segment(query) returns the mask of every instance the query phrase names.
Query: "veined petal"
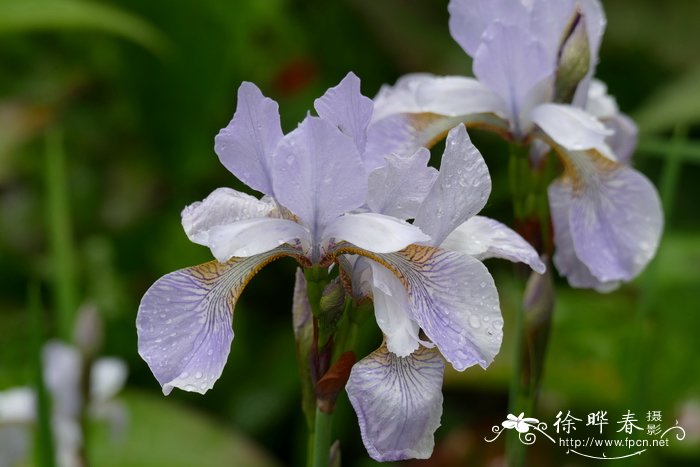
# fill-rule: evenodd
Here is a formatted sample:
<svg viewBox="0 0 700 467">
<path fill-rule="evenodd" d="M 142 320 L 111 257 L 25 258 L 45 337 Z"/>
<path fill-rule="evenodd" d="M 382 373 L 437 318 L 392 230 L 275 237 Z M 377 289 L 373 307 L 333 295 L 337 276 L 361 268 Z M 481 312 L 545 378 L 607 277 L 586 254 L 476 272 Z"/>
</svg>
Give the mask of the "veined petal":
<svg viewBox="0 0 700 467">
<path fill-rule="evenodd" d="M 390 155 L 386 157 L 386 165 L 373 171 L 369 174 L 367 204 L 373 212 L 402 219 L 414 218 L 420 206 L 438 175 L 437 169 L 428 166 L 430 153 L 426 148 L 422 148 L 409 157 Z"/>
<path fill-rule="evenodd" d="M 353 366 L 346 388 L 351 403 L 357 414 L 363 441 L 370 456 L 380 462 L 415 458 L 422 459 L 430 457 L 434 446 L 433 434 L 440 425 L 443 397 L 441 391 L 444 369 L 443 360 L 436 351 L 422 348 L 406 358 L 396 357 L 383 346 Z"/>
<path fill-rule="evenodd" d="M 331 88 L 320 98 L 315 100 L 314 107 L 320 117 L 338 127 L 340 131 L 350 137 L 355 143 L 359 153 L 363 154 L 365 150 L 367 128 L 372 117 L 374 103 L 371 99 L 361 94 L 360 79 L 351 71 L 336 87 Z"/>
<path fill-rule="evenodd" d="M 408 293 L 412 318 L 438 348 L 444 357 L 459 371 L 477 363 L 486 369 L 500 349 L 503 323 L 500 312 L 498 295 L 492 278 L 485 266 L 473 257 L 461 253 L 420 245 L 412 245 L 397 253 L 377 254 L 348 245 L 339 248 L 335 254 L 357 254 L 372 259 L 392 271 L 404 285 Z"/>
<path fill-rule="evenodd" d="M 560 274 L 566 278 L 571 286 L 577 288 L 590 288 L 602 292 L 609 292 L 619 287 L 619 281 L 609 282 L 603 282 L 594 277 L 586 265 L 577 257 L 570 229 L 570 208 L 572 197 L 572 190 L 570 185 L 559 180 L 551 184 L 548 190 L 550 208 L 556 248 L 553 257 L 553 261 Z"/>
<path fill-rule="evenodd" d="M 440 173 L 418 211 L 414 224 L 431 237 L 431 244 L 440 245 L 451 231 L 481 210 L 485 205 L 491 190 L 491 180 L 485 161 L 476 147 L 472 144 L 465 127 L 460 124 L 448 133 L 445 151 L 442 158 Z"/>
<path fill-rule="evenodd" d="M 192 242 L 209 247 L 209 232 L 213 227 L 230 224 L 241 220 L 268 216 L 274 210 L 274 202 L 269 199 L 260 200 L 247 194 L 228 188 L 218 188 L 203 200 L 187 206 L 182 212 L 182 225 L 188 237 Z"/>
<path fill-rule="evenodd" d="M 346 214 L 333 221 L 323 232 L 324 243 L 334 238 L 337 242 L 346 241 L 366 250 L 378 253 L 386 253 L 398 251 L 413 243 L 430 241 L 430 237 L 424 233 L 417 227 L 402 220 L 376 213 L 359 213 L 357 214 Z"/>
<path fill-rule="evenodd" d="M 656 190 L 649 180 L 636 170 L 617 164 L 612 165 L 595 153 L 569 152 L 568 157 L 572 166 L 563 182 L 572 186 L 569 222 L 573 241 L 577 256 L 597 279 L 604 282 L 621 280 L 628 281 L 637 276 L 654 255 L 658 246 L 663 225 L 663 218 L 660 201 Z M 575 170 L 580 179 L 576 179 L 570 174 Z"/>
<path fill-rule="evenodd" d="M 516 262 L 522 262 L 529 265 L 533 270 L 541 274 L 545 272 L 546 268 L 535 249 L 517 233 L 503 224 L 495 220 L 480 216 L 474 216 L 462 224 L 450 234 L 440 246 L 441 248 L 461 252 L 482 260 L 489 258 L 501 258 Z"/>
<path fill-rule="evenodd" d="M 285 137 L 278 147 L 274 157 L 274 188 L 277 200 L 301 219 L 311 230 L 314 241 L 318 241 L 322 228 L 330 223 L 333 219 L 362 205 L 366 199 L 367 189 L 367 175 L 361 159 L 353 141 L 328 122 L 317 117 L 307 117 L 300 126 Z"/>
<path fill-rule="evenodd" d="M 174 387 L 204 394 L 220 376 L 229 353 L 233 335 L 231 324 L 235 304 L 245 285 L 263 266 L 282 256 L 294 256 L 299 253 L 291 248 L 282 247 L 273 251 L 247 258 L 235 258 L 223 265 L 215 261 L 167 274 L 151 286 L 144 296 L 139 307 L 136 323 L 137 327 L 139 352 L 163 388 L 163 393 L 168 395 Z"/>
<path fill-rule="evenodd" d="M 215 151 L 223 165 L 242 181 L 252 188 L 269 195 L 273 196 L 273 189 L 271 169 L 271 158 L 274 150 L 283 136 L 280 123 L 278 106 L 276 102 L 264 96 L 254 83 L 245 82 L 239 87 L 237 109 L 230 123 L 218 133 L 215 139 Z"/>
<path fill-rule="evenodd" d="M 595 149 L 608 156 L 610 151 L 606 149 L 605 140 L 611 133 L 602 123 L 581 109 L 568 105 L 551 103 L 540 105 L 532 111 L 532 120 L 542 131 L 558 145 L 569 151 L 577 151 L 591 149 Z"/>
<path fill-rule="evenodd" d="M 223 263 L 234 257 L 249 257 L 272 250 L 286 243 L 295 243 L 296 239 L 307 252 L 311 241 L 309 231 L 299 224 L 290 220 L 269 218 L 256 218 L 243 220 L 227 225 L 215 226 L 208 231 L 209 245 L 214 256 L 218 261 Z"/>
<path fill-rule="evenodd" d="M 371 267 L 373 284 L 372 289 L 375 316 L 378 325 L 386 337 L 386 345 L 389 351 L 400 357 L 407 357 L 418 349 L 420 344 L 419 327 L 417 323 L 411 319 L 409 298 L 406 290 L 403 285 L 393 273 L 381 265 L 370 260 L 369 263 Z"/>
<path fill-rule="evenodd" d="M 546 48 L 532 33 L 517 25 L 508 25 L 496 20 L 484 31 L 484 39 L 474 57 L 473 70 L 476 77 L 505 100 L 508 111 L 508 118 L 512 124 L 512 129 L 516 136 L 522 136 L 528 132 L 530 110 L 539 103 L 551 97 L 546 90 L 550 88 L 547 81 L 552 79 L 555 67 L 555 63 L 548 56 Z"/>
</svg>

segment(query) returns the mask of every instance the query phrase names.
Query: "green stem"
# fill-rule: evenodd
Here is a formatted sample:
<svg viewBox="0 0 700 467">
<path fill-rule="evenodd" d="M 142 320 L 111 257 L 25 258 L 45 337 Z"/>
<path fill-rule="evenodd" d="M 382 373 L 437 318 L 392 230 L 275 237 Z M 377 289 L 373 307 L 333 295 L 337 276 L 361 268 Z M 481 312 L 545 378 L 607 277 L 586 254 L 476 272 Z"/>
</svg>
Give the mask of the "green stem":
<svg viewBox="0 0 700 467">
<path fill-rule="evenodd" d="M 516 308 L 515 319 L 515 335 L 513 351 L 513 365 L 510 382 L 509 391 L 509 413 L 517 416 L 531 405 L 524 396 L 523 392 L 523 352 L 525 348 L 525 324 L 524 309 L 520 306 Z M 509 430 L 506 442 L 506 451 L 509 467 L 518 467 L 524 465 L 525 456 L 524 445 L 519 441 L 518 432 L 514 430 Z M 532 416 L 529 413 L 525 415 Z"/>
<path fill-rule="evenodd" d="M 70 218 L 69 199 L 69 194 L 62 134 L 57 130 L 52 130 L 46 134 L 45 165 L 46 187 L 47 223 L 51 254 L 53 291 L 55 295 L 58 327 L 60 337 L 67 342 L 71 341 L 74 318 L 78 305 L 78 298 L 75 259 Z"/>
<path fill-rule="evenodd" d="M 316 410 L 316 419 L 315 426 L 312 437 L 312 455 L 310 456 L 312 460 L 311 467 L 328 467 L 330 458 L 331 435 L 331 431 L 333 414 L 324 412 L 318 408 Z"/>
</svg>

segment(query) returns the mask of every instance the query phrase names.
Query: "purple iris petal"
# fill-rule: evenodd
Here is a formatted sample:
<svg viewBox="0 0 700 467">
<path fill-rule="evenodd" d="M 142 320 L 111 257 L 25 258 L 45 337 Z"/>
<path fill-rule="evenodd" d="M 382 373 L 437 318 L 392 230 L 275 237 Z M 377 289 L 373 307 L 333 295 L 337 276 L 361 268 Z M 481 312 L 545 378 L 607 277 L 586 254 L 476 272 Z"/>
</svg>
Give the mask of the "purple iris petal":
<svg viewBox="0 0 700 467">
<path fill-rule="evenodd" d="M 450 14 L 449 27 L 451 35 L 469 56 L 474 57 L 483 39 L 482 36 L 489 25 L 496 20 L 509 24 L 517 23 L 527 19 L 528 15 L 527 10 L 521 1 L 517 0 L 451 0 L 448 6 L 448 10 Z"/>
<path fill-rule="evenodd" d="M 652 258 L 657 250 L 663 225 L 663 217 L 659 197 L 653 185 L 640 173 L 628 167 L 622 166 L 609 171 L 589 173 L 582 192 L 572 192 L 571 209 L 569 215 L 571 234 L 577 255 L 595 277 L 604 282 L 620 280 L 627 281 L 637 276 Z"/>
<path fill-rule="evenodd" d="M 273 157 L 274 189 L 277 201 L 295 214 L 311 231 L 314 242 L 319 242 L 322 228 L 339 216 L 358 207 L 364 203 L 367 192 L 367 175 L 360 156 L 353 141 L 325 120 L 314 117 L 307 117 L 298 128 L 286 135 L 278 147 Z"/>
<path fill-rule="evenodd" d="M 381 462 L 415 458 L 426 459 L 432 454 L 434 443 L 433 434 L 440 425 L 443 397 L 441 391 L 444 368 L 443 359 L 433 350 L 422 348 L 405 358 L 395 356 L 383 346 L 353 366 L 346 388 L 350 401 L 357 414 L 364 445 L 372 458 Z"/>
<path fill-rule="evenodd" d="M 461 252 L 482 260 L 489 258 L 498 258 L 507 259 L 514 262 L 522 262 L 529 265 L 533 270 L 541 274 L 545 272 L 545 266 L 535 249 L 517 233 L 500 222 L 486 217 L 474 216 L 466 221 L 451 233 L 439 247 L 446 249 Z"/>
<path fill-rule="evenodd" d="M 244 287 L 253 275 L 264 265 L 280 256 L 299 253 L 289 248 L 280 248 L 267 253 L 222 264 L 215 261 L 167 274 L 154 283 L 144 296 L 139 307 L 136 323 L 138 335 L 139 354 L 147 363 L 167 396 L 174 387 L 203 394 L 210 389 L 221 374 L 228 355 L 233 337 L 231 324 L 235 304 Z"/>
<path fill-rule="evenodd" d="M 230 123 L 218 133 L 215 139 L 215 150 L 222 164 L 238 178 L 252 188 L 268 195 L 273 195 L 273 186 L 271 178 L 271 159 L 273 151 L 283 136 L 281 128 L 277 102 L 263 96 L 259 89 L 253 83 L 245 82 L 239 87 L 237 109 Z"/>
<path fill-rule="evenodd" d="M 491 190 L 491 181 L 488 169 L 483 158 L 471 141 L 464 125 L 460 124 L 449 132 L 439 175 L 419 209 L 414 223 L 431 237 L 433 245 L 438 245 L 458 226 L 481 210 L 485 205 Z"/>
<path fill-rule="evenodd" d="M 426 148 L 422 148 L 409 157 L 394 155 L 387 156 L 385 166 L 375 170 L 369 175 L 367 205 L 373 212 L 403 219 L 409 219 L 414 218 L 422 202 L 438 175 L 437 170 L 428 166 L 430 153 Z"/>
<path fill-rule="evenodd" d="M 321 97 L 315 100 L 314 107 L 320 117 L 338 127 L 341 132 L 349 136 L 355 143 L 359 153 L 363 156 L 365 149 L 367 128 L 372 117 L 373 107 L 373 101 L 361 94 L 359 78 L 351 72 L 335 87 L 331 88 Z"/>
<path fill-rule="evenodd" d="M 382 263 L 390 266 L 407 286 L 412 318 L 458 372 L 477 363 L 486 369 L 500 349 L 503 322 L 500 311 L 498 296 L 493 279 L 484 265 L 479 261 L 466 254 L 427 247 L 412 246 L 401 252 L 383 255 L 378 255 Z"/>
<path fill-rule="evenodd" d="M 570 285 L 577 288 L 591 288 L 603 292 L 611 291 L 619 287 L 619 282 L 602 282 L 592 275 L 589 269 L 577 256 L 570 230 L 570 209 L 572 198 L 571 185 L 560 180 L 551 184 L 548 189 L 550 209 L 556 247 L 553 258 L 554 264 L 561 275 L 567 278 Z"/>
<path fill-rule="evenodd" d="M 527 131 L 526 124 L 530 109 L 542 101 L 552 98 L 547 93 L 548 86 L 542 86 L 553 77 L 556 63 L 548 57 L 546 47 L 527 31 L 518 26 L 510 25 L 497 21 L 491 24 L 484 33 L 483 41 L 479 47 L 474 58 L 473 69 L 475 76 L 482 82 L 503 98 L 507 108 L 513 131 L 520 137 Z"/>
</svg>

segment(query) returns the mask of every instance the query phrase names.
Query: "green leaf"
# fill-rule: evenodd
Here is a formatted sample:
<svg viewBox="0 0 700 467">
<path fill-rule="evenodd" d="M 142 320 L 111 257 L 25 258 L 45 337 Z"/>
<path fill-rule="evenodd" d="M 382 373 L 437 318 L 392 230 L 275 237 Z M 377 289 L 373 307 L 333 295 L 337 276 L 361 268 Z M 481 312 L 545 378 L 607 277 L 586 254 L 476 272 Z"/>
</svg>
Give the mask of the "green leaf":
<svg viewBox="0 0 700 467">
<path fill-rule="evenodd" d="M 127 391 L 117 398 L 126 405 L 128 423 L 123 436 L 115 435 L 104 422 L 96 423 L 92 428 L 88 450 L 93 465 L 104 467 L 185 467 L 198 466 L 259 467 L 274 467 L 280 465 L 240 433 L 216 422 L 203 414 L 179 404 L 173 399 L 141 392 Z"/>
<path fill-rule="evenodd" d="M 82 0 L 20 0 L 0 0 L 0 34 L 28 33 L 42 31 L 73 30 L 86 30 L 113 34 L 136 43 L 157 55 L 164 55 L 168 50 L 168 42 L 161 32 L 139 17 L 108 4 Z"/>
</svg>

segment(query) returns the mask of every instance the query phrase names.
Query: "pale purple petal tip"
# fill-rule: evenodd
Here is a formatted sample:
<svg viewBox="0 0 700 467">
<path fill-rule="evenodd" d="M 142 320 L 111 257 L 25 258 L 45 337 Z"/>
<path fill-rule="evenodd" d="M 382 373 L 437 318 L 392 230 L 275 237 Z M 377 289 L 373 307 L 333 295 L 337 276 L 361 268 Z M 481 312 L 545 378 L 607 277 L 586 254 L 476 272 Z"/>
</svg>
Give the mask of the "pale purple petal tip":
<svg viewBox="0 0 700 467">
<path fill-rule="evenodd" d="M 503 224 L 495 220 L 480 216 L 474 216 L 466 221 L 450 234 L 442 244 L 441 248 L 457 251 L 470 255 L 480 260 L 491 258 L 500 258 L 527 264 L 537 273 L 543 274 L 546 269 L 537 252 L 530 244 L 517 233 Z"/>
<path fill-rule="evenodd" d="M 360 87 L 360 79 L 351 71 L 338 85 L 330 89 L 321 97 L 314 102 L 314 107 L 321 118 L 338 127 L 340 131 L 350 137 L 355 143 L 359 153 L 363 154 L 365 150 L 367 128 L 372 117 L 373 109 L 373 101 L 362 94 Z"/>
<path fill-rule="evenodd" d="M 357 414 L 363 441 L 370 456 L 380 462 L 408 459 L 425 459 L 431 456 L 434 446 L 434 433 L 440 425 L 443 397 L 441 391 L 444 368 L 443 360 L 436 351 L 422 348 L 408 357 L 403 358 L 395 356 L 383 346 L 353 366 L 346 389 L 351 403 Z"/>
<path fill-rule="evenodd" d="M 255 85 L 249 82 L 245 82 L 239 87 L 237 109 L 229 124 L 219 132 L 215 139 L 215 151 L 223 165 L 242 181 L 252 188 L 269 195 L 273 195 L 272 187 L 271 161 L 272 153 L 283 136 L 277 102 L 265 97 Z"/>
<path fill-rule="evenodd" d="M 464 125 L 460 124 L 448 133 L 445 151 L 442 158 L 440 172 L 437 178 L 419 209 L 414 224 L 431 237 L 433 245 L 438 245 L 458 226 L 481 210 L 485 205 L 491 190 L 491 181 L 488 169 L 482 155 L 472 143 Z"/>
</svg>

